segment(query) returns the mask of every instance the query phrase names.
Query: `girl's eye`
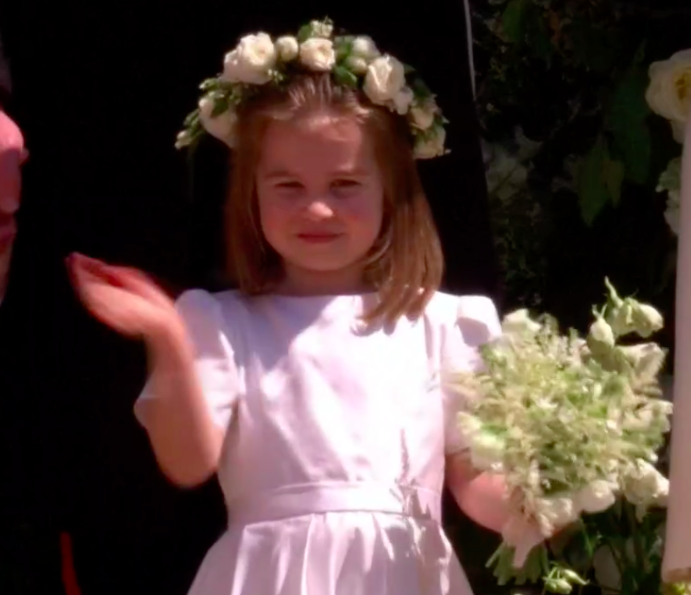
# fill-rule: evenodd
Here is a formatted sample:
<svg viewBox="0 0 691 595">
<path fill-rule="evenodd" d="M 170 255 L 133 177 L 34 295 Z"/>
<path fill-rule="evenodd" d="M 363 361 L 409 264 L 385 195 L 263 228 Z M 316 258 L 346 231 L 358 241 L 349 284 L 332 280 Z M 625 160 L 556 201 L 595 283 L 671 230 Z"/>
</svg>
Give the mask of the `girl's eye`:
<svg viewBox="0 0 691 595">
<path fill-rule="evenodd" d="M 293 181 L 285 181 L 287 182 L 282 182 L 277 185 L 278 188 L 283 189 L 287 189 L 292 190 L 301 188 L 301 184 L 299 182 Z"/>
<path fill-rule="evenodd" d="M 344 189 L 351 189 L 359 187 L 360 183 L 354 180 L 342 179 L 344 180 L 336 180 L 333 184 L 334 187 Z"/>
</svg>

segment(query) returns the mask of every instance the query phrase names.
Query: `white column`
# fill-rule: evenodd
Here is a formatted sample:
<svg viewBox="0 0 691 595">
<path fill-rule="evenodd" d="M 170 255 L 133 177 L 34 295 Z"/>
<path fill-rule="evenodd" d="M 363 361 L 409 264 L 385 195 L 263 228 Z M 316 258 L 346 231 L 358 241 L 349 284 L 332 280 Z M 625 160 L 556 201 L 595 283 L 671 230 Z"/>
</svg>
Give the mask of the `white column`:
<svg viewBox="0 0 691 595">
<path fill-rule="evenodd" d="M 680 205 L 680 223 L 677 266 L 674 386 L 674 410 L 672 419 L 670 490 L 665 549 L 662 572 L 664 582 L 691 581 L 691 117 L 689 117 L 686 128 L 682 167 L 682 183 Z"/>
</svg>

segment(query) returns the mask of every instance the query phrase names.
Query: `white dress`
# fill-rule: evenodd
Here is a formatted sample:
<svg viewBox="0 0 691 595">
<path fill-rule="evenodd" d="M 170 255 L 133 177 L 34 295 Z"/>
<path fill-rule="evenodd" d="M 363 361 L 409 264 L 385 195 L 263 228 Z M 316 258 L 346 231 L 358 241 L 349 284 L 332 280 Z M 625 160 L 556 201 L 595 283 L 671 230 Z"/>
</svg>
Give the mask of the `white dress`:
<svg viewBox="0 0 691 595">
<path fill-rule="evenodd" d="M 447 369 L 469 370 L 478 364 L 477 346 L 501 332 L 494 304 L 484 297 L 456 297 L 438 292 L 416 322 L 403 317 L 394 327 L 364 331 L 357 316 L 373 303 L 373 296 L 302 297 L 270 296 L 249 299 L 236 292 L 213 294 L 198 290 L 185 293 L 177 303 L 196 349 L 198 374 L 213 420 L 227 431 L 218 475 L 229 513 L 229 528 L 208 553 L 189 592 L 198 595 L 471 595 L 469 584 L 440 526 L 445 456 L 464 447 L 454 423 L 454 398 L 441 388 L 440 375 Z M 135 409 L 139 419 L 146 426 L 145 401 L 153 396 L 145 390 Z"/>
</svg>

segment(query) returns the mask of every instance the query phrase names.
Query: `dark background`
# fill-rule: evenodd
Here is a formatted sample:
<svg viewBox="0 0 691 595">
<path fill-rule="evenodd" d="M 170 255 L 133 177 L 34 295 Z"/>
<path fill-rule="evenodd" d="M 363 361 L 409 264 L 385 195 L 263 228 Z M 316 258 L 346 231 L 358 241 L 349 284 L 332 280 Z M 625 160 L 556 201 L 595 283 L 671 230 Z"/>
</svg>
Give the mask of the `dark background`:
<svg viewBox="0 0 691 595">
<path fill-rule="evenodd" d="M 60 593 L 57 532 L 69 531 L 74 542 L 77 572 L 84 595 L 184 594 L 203 555 L 225 524 L 223 505 L 214 484 L 187 493 L 168 486 L 157 469 L 143 431 L 136 425 L 131 408 L 145 378 L 143 350 L 90 320 L 75 301 L 65 275 L 63 259 L 73 251 L 146 269 L 174 292 L 190 286 L 214 287 L 222 239 L 220 209 L 224 198 L 226 153 L 211 140 L 198 150 L 192 177 L 184 156 L 172 147 L 184 115 L 196 105 L 199 81 L 220 71 L 223 56 L 241 33 L 261 29 L 277 34 L 293 31 L 306 20 L 325 16 L 325 5 L 316 1 L 244 3 L 199 0 L 195 2 L 44 3 L 22 0 L 0 6 L 0 31 L 11 68 L 14 90 L 8 110 L 23 129 L 31 156 L 24 170 L 25 185 L 19 235 L 9 291 L 0 313 L 0 466 L 0 591 L 3 595 Z M 447 256 L 447 290 L 496 295 L 497 283 L 471 85 L 464 7 L 460 0 L 405 5 L 391 0 L 378 0 L 365 5 L 344 3 L 328 7 L 328 15 L 351 32 L 372 34 L 379 46 L 420 69 L 451 123 L 449 133 L 450 156 L 420 165 Z M 465 531 L 452 510 L 452 526 Z"/>
</svg>

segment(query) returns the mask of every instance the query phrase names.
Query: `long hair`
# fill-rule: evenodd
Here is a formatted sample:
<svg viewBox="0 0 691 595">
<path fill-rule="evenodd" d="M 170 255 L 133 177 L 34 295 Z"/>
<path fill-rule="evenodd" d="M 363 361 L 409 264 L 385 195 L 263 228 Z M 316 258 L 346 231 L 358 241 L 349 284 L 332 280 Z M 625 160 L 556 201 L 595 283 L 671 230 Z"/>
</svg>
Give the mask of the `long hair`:
<svg viewBox="0 0 691 595">
<path fill-rule="evenodd" d="M 238 109 L 237 140 L 232 159 L 230 194 L 227 206 L 228 244 L 227 263 L 230 275 L 244 293 L 255 295 L 270 292 L 280 282 L 283 272 L 281 258 L 266 240 L 261 229 L 256 188 L 256 172 L 265 131 L 272 121 L 291 119 L 312 110 L 327 111 L 335 115 L 354 118 L 371 136 L 377 161 L 383 177 L 384 193 L 384 212 L 380 233 L 366 258 L 365 279 L 378 293 L 378 304 L 363 317 L 368 323 L 380 318 L 391 324 L 403 315 L 417 318 L 441 283 L 443 259 L 440 243 L 414 160 L 409 128 L 403 118 L 387 109 L 373 104 L 359 91 L 336 84 L 328 74 L 307 74 L 294 78 L 285 87 L 271 86 L 260 90 L 256 96 L 242 103 Z"/>
</svg>

